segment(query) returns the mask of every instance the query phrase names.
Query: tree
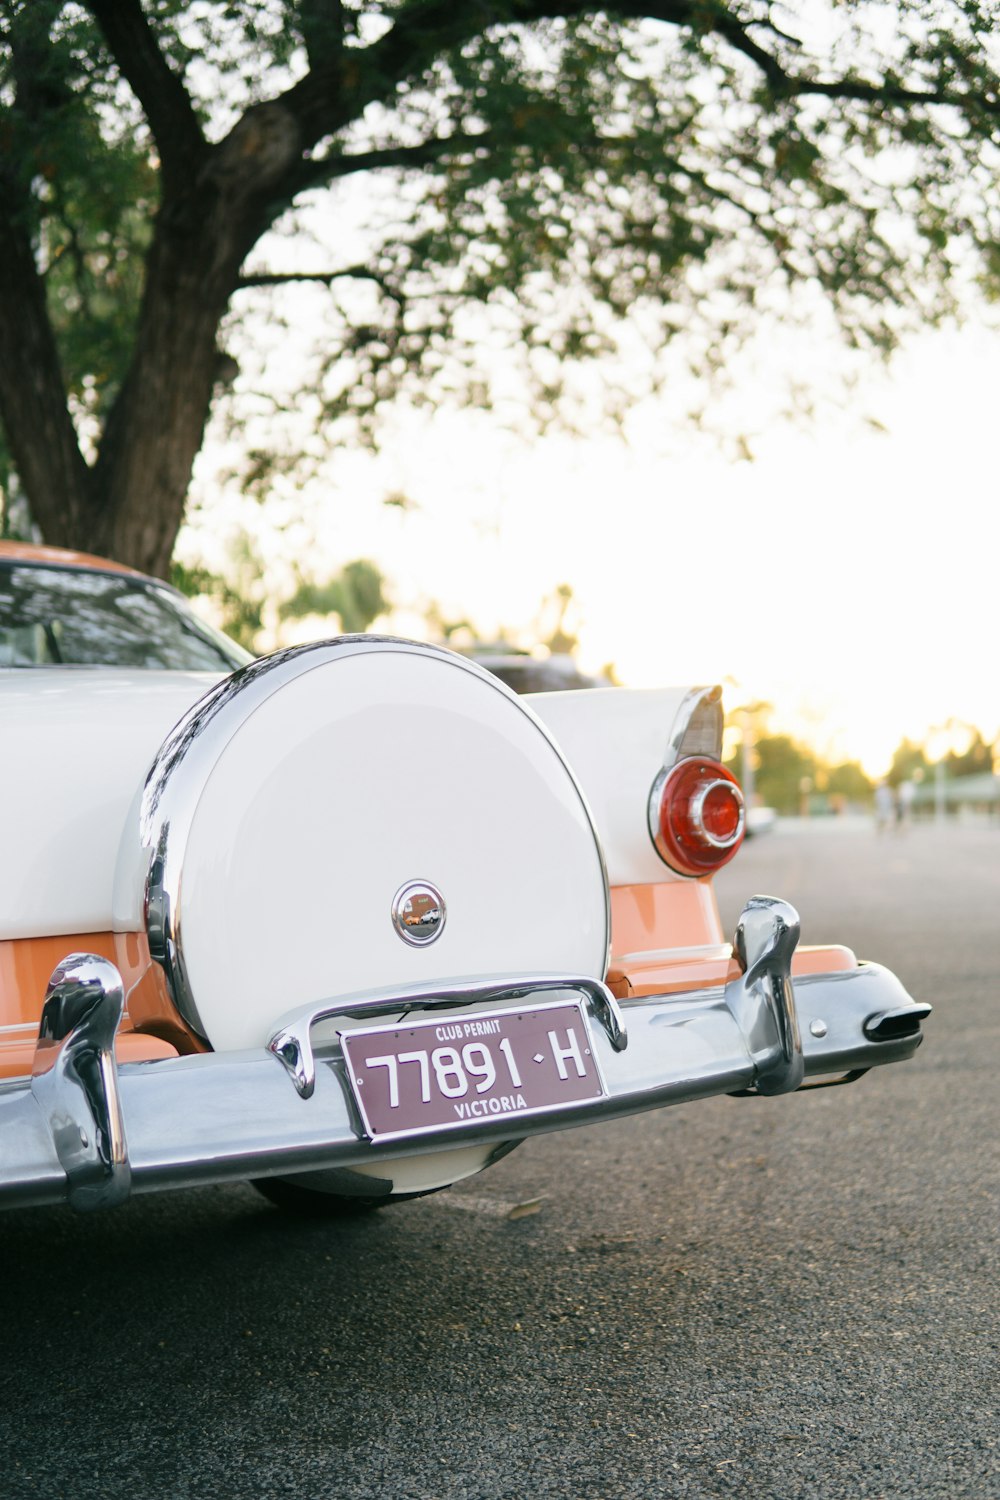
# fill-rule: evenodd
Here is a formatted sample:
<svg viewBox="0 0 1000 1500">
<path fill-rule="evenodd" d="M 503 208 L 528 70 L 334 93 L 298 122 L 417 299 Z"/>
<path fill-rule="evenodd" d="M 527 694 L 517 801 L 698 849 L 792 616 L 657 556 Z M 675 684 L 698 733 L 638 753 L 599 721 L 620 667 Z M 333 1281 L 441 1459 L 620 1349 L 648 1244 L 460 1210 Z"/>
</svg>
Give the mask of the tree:
<svg viewBox="0 0 1000 1500">
<path fill-rule="evenodd" d="M 958 777 L 992 772 L 994 757 L 994 747 L 984 739 L 980 730 L 971 724 L 967 727 L 968 735 L 968 747 L 961 751 L 950 751 L 947 756 L 947 773 L 949 777 Z"/>
<path fill-rule="evenodd" d="M 231 547 L 224 575 L 202 566 L 191 567 L 174 560 L 170 572 L 170 581 L 188 595 L 208 600 L 222 629 L 250 652 L 259 651 L 261 634 L 267 625 L 314 615 L 321 617 L 338 616 L 340 630 L 346 633 L 366 632 L 376 619 L 391 607 L 384 588 L 385 580 L 377 566 L 368 559 L 355 559 L 323 583 L 300 578 L 292 592 L 278 597 L 269 583 L 264 560 L 246 535 L 241 535 Z"/>
<path fill-rule="evenodd" d="M 798 812 L 806 785 L 810 789 L 815 785 L 819 764 L 813 752 L 787 735 L 778 734 L 758 737 L 754 748 L 756 793 L 763 805 L 773 807 L 782 813 L 793 814 Z"/>
<path fill-rule="evenodd" d="M 93 548 L 165 575 L 213 401 L 242 418 L 267 397 L 227 350 L 242 318 L 296 280 L 322 291 L 335 318 L 314 371 L 308 408 L 329 437 L 350 426 L 369 431 L 381 405 L 403 390 L 431 400 L 457 394 L 488 401 L 488 372 L 476 351 L 487 329 L 519 351 L 524 387 L 543 423 L 557 410 L 565 367 L 611 350 L 627 325 L 650 346 L 649 380 L 657 378 L 657 352 L 678 334 L 702 369 L 725 362 L 747 323 L 798 289 L 805 313 L 830 305 L 849 343 L 886 350 L 906 326 L 946 316 L 969 287 L 1000 283 L 995 162 L 1000 98 L 987 0 L 898 0 L 880 7 L 876 46 L 862 0 L 789 0 L 778 21 L 763 0 L 621 0 L 611 12 L 574 0 L 117 0 L 0 0 L 0 419 L 17 481 L 46 540 Z M 306 265 L 286 232 L 322 201 L 328 263 Z M 269 474 L 264 454 L 250 456 L 250 473 Z"/>
<path fill-rule="evenodd" d="M 887 779 L 890 785 L 894 787 L 905 781 L 914 780 L 921 780 L 928 774 L 930 767 L 924 748 L 904 737 L 894 752 Z"/>
<path fill-rule="evenodd" d="M 345 565 L 341 572 L 324 584 L 307 581 L 300 582 L 294 594 L 280 606 L 279 612 L 282 619 L 299 618 L 310 615 L 328 616 L 332 614 L 339 616 L 342 630 L 348 633 L 365 632 L 376 619 L 390 608 L 384 589 L 385 580 L 379 569 L 368 559 L 358 559 Z"/>
<path fill-rule="evenodd" d="M 868 803 L 871 799 L 873 788 L 872 782 L 857 761 L 845 761 L 831 768 L 826 778 L 826 791 L 829 796 L 838 798 L 850 803 Z"/>
</svg>

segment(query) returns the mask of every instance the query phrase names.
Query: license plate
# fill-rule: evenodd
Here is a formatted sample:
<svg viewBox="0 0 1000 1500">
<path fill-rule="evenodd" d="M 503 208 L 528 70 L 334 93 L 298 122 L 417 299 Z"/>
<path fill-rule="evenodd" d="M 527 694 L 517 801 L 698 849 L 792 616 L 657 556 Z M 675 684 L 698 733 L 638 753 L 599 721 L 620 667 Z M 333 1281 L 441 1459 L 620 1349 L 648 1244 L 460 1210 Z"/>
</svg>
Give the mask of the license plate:
<svg viewBox="0 0 1000 1500">
<path fill-rule="evenodd" d="M 509 1119 L 515 1130 L 517 1120 L 574 1103 L 603 1097 L 606 1092 L 592 1049 L 589 1028 L 579 1002 L 559 1002 L 472 1016 L 440 1015 L 431 1019 L 340 1033 L 351 1088 L 369 1137 L 381 1139 Z"/>
</svg>

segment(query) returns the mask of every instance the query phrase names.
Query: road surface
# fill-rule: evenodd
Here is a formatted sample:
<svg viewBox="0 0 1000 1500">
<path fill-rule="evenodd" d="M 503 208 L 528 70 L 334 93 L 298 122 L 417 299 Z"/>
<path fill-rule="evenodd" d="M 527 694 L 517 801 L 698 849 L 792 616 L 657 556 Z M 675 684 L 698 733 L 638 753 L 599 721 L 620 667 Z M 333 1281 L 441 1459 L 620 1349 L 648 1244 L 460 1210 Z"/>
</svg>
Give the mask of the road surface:
<svg viewBox="0 0 1000 1500">
<path fill-rule="evenodd" d="M 772 1100 L 714 1100 L 534 1141 L 460 1188 L 344 1225 L 288 1222 L 247 1187 L 213 1188 L 135 1201 L 100 1218 L 41 1208 L 1 1220 L 0 1492 L 11 1499 L 289 1496 L 301 1500 L 507 1500 L 591 1497 L 1000 1497 L 1000 1007 L 1000 829 L 919 827 L 900 837 L 830 825 L 772 834 L 749 844 L 718 884 L 728 929 L 748 893 L 782 894 L 801 908 L 804 941 L 840 940 L 896 969 L 915 996 L 936 1006 L 916 1060 L 871 1074 L 855 1086 Z"/>
</svg>

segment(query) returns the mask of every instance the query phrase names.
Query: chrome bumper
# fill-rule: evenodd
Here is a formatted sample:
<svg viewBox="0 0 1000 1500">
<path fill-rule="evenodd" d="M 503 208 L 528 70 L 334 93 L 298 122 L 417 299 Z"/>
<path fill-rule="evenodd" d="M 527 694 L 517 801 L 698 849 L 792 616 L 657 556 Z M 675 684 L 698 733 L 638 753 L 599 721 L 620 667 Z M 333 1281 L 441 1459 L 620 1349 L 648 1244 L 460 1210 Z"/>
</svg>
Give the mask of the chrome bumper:
<svg viewBox="0 0 1000 1500">
<path fill-rule="evenodd" d="M 465 1144 L 489 1144 L 718 1094 L 776 1094 L 821 1081 L 844 1082 L 876 1065 L 903 1060 L 915 1053 L 930 1006 L 913 1002 L 894 975 L 878 965 L 791 980 L 789 971 L 799 923 L 792 907 L 769 897 L 754 897 L 743 911 L 734 945 L 744 976 L 723 987 L 618 1002 L 600 982 L 565 975 L 460 984 L 446 991 L 378 993 L 294 1013 L 279 1023 L 268 1048 L 116 1066 L 112 1046 L 123 1008 L 122 980 L 107 959 L 74 954 L 55 972 L 46 998 L 33 1078 L 0 1086 L 0 1207 L 67 1201 L 79 1210 L 110 1206 L 137 1192 L 378 1162 Z M 322 1021 L 442 1008 L 477 1014 L 543 991 L 583 999 L 608 1095 L 529 1117 L 489 1117 L 462 1127 L 379 1144 L 364 1137 L 345 1077 L 339 1045 L 313 1049 L 312 1028 Z"/>
</svg>

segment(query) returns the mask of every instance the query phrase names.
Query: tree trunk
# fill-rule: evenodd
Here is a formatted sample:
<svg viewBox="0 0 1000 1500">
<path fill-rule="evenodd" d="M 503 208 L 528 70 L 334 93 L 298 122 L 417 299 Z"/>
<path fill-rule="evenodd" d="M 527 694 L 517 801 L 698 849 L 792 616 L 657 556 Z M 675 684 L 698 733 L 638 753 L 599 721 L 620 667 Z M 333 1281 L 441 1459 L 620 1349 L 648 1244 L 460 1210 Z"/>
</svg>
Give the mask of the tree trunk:
<svg viewBox="0 0 1000 1500">
<path fill-rule="evenodd" d="M 91 494 L 89 548 L 156 575 L 166 577 L 178 529 L 182 522 L 193 463 L 201 447 L 211 403 L 218 327 L 243 256 L 240 250 L 232 246 L 225 258 L 232 268 L 228 277 L 206 278 L 204 252 L 197 238 L 175 230 L 159 231 L 150 255 L 145 291 L 130 371 L 106 425 L 96 463 L 89 476 Z"/>
<path fill-rule="evenodd" d="M 208 152 L 191 184 L 163 201 L 147 266 L 147 277 L 132 366 L 106 428 L 92 478 L 97 499 L 95 541 L 99 549 L 146 571 L 165 577 L 183 516 L 193 464 L 202 444 L 217 366 L 217 333 L 245 257 L 281 206 L 280 184 L 300 153 L 299 129 L 283 106 L 269 103 L 248 111 L 227 138 Z"/>
<path fill-rule="evenodd" d="M 78 531 L 85 519 L 88 496 L 88 473 L 68 409 L 59 356 L 46 308 L 44 284 L 38 274 L 29 229 L 27 204 L 11 179 L 0 175 L 0 414 L 21 483 L 43 534 Z"/>
<path fill-rule="evenodd" d="M 217 366 L 217 333 L 246 255 L 283 205 L 280 183 L 300 150 L 298 128 L 281 105 L 264 105 L 247 113 L 226 139 L 204 154 L 187 181 L 164 199 L 156 221 L 130 369 L 108 419 L 95 462 L 89 469 L 82 457 L 67 409 L 57 353 L 45 310 L 44 284 L 36 269 L 28 236 L 19 232 L 16 215 L 3 221 L 4 203 L 0 201 L 0 273 L 8 282 L 15 274 L 27 283 L 25 295 L 0 297 L 0 408 L 29 504 L 47 542 L 100 553 L 160 577 L 166 576 L 184 512 L 193 464 L 202 445 Z"/>
</svg>

